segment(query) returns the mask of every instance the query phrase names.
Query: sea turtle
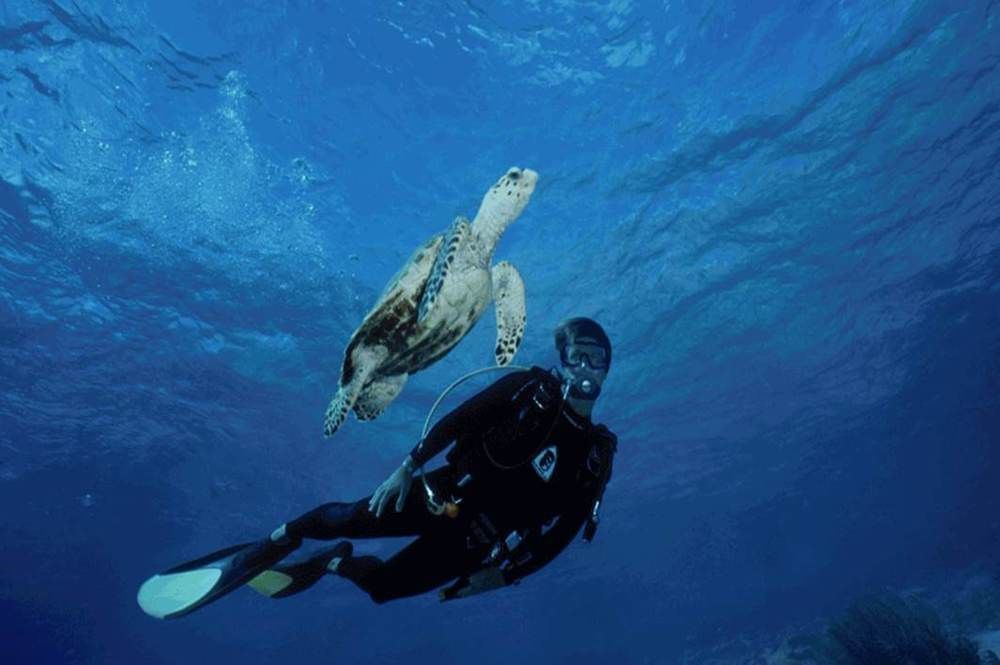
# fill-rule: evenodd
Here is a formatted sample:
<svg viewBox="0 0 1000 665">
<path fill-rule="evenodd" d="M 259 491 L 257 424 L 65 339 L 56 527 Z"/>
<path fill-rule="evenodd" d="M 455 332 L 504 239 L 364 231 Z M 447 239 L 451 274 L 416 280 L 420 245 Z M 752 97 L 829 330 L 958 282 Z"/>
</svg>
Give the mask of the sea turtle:
<svg viewBox="0 0 1000 665">
<path fill-rule="evenodd" d="M 491 267 L 492 254 L 501 235 L 526 207 L 537 181 L 537 172 L 515 167 L 508 170 L 486 193 L 473 222 L 459 216 L 446 233 L 436 235 L 418 249 L 390 282 L 379 299 L 352 336 L 345 351 L 337 393 L 325 412 L 324 435 L 333 436 L 352 408 L 360 421 L 375 420 L 399 393 L 409 375 L 427 367 L 448 353 L 474 326 L 492 299 L 495 303 L 497 327 L 495 359 L 500 366 L 511 362 L 523 337 L 526 322 L 524 284 L 519 272 L 505 260 Z"/>
</svg>

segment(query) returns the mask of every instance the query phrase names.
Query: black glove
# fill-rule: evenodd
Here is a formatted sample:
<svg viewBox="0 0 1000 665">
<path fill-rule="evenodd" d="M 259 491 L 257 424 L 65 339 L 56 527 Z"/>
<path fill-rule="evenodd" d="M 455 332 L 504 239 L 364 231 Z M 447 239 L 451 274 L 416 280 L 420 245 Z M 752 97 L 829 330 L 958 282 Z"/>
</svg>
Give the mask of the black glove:
<svg viewBox="0 0 1000 665">
<path fill-rule="evenodd" d="M 442 590 L 439 594 L 441 602 L 458 598 L 464 598 L 506 586 L 510 583 L 502 569 L 498 566 L 489 566 L 475 572 L 468 576 L 461 578 L 452 585 Z"/>
</svg>

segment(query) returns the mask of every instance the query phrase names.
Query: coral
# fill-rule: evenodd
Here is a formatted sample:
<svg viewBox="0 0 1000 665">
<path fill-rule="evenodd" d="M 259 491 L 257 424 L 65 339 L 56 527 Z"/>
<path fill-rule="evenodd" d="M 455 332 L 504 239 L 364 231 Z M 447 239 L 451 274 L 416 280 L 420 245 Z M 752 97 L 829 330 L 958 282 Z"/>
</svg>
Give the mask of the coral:
<svg viewBox="0 0 1000 665">
<path fill-rule="evenodd" d="M 928 606 L 915 599 L 895 596 L 883 596 L 863 600 L 852 605 L 841 618 L 831 624 L 829 632 L 832 661 L 841 665 L 980 665 L 994 661 L 980 659 L 976 644 L 967 638 L 949 635 L 937 614 Z"/>
</svg>

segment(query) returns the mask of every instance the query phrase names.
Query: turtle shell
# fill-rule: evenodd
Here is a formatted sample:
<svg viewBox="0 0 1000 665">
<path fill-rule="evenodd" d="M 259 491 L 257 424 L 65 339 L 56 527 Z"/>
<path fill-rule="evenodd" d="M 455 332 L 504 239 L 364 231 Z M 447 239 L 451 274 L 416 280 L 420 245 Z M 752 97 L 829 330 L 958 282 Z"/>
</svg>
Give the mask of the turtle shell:
<svg viewBox="0 0 1000 665">
<path fill-rule="evenodd" d="M 417 331 L 417 311 L 425 289 L 438 251 L 443 241 L 443 235 L 439 234 L 433 237 L 415 252 L 390 281 L 378 300 L 352 336 L 346 349 L 340 379 L 340 385 L 347 385 L 353 377 L 355 369 L 352 357 L 354 349 L 363 344 L 368 347 L 385 346 L 392 357 L 406 351 L 406 342 L 412 339 Z"/>
</svg>

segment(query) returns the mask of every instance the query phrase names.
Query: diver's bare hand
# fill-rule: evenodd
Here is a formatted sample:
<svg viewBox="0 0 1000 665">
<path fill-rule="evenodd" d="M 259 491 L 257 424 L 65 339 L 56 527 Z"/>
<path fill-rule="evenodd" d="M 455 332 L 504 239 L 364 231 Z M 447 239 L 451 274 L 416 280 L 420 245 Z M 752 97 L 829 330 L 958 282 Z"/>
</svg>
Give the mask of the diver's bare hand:
<svg viewBox="0 0 1000 665">
<path fill-rule="evenodd" d="M 404 461 L 374 492 L 368 506 L 369 511 L 375 514 L 377 518 L 381 517 L 387 505 L 396 497 L 395 506 L 396 512 L 400 512 L 404 505 L 412 484 L 415 465 L 409 455 Z"/>
</svg>

